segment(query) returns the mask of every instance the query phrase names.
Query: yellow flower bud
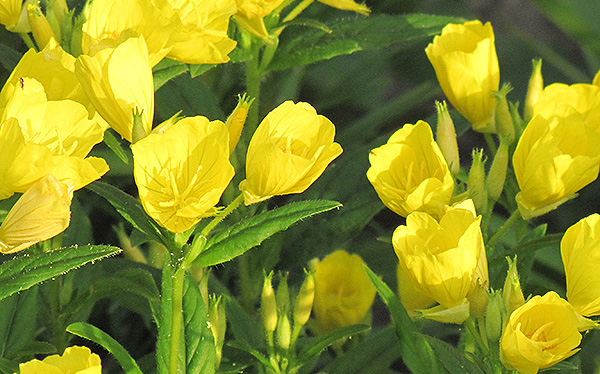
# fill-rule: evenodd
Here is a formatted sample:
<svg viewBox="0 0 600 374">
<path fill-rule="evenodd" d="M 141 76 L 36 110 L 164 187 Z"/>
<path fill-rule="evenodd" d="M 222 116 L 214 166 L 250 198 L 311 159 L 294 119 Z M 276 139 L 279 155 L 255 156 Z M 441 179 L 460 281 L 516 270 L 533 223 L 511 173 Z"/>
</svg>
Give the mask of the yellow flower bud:
<svg viewBox="0 0 600 374">
<path fill-rule="evenodd" d="M 549 367 L 575 354 L 582 338 L 578 330 L 578 319 L 571 305 L 565 300 L 559 297 L 555 292 L 551 291 L 542 296 L 535 296 L 522 306 L 514 311 L 505 327 L 500 341 L 501 349 L 501 360 L 507 368 L 517 370 L 523 374 L 535 374 L 540 369 Z"/>
<path fill-rule="evenodd" d="M 324 333 L 345 326 L 360 323 L 365 319 L 373 303 L 376 291 L 364 268 L 364 263 L 361 257 L 355 254 L 350 254 L 343 250 L 337 250 L 327 256 L 314 267 L 315 273 L 315 284 L 314 313 L 319 326 Z"/>
<path fill-rule="evenodd" d="M 118 134 L 132 143 L 134 118 L 132 111 L 136 109 L 142 113 L 142 124 L 146 134 L 151 132 L 154 109 L 154 91 L 152 71 L 150 67 L 146 45 L 143 37 L 132 36 L 124 38 L 116 47 L 109 47 L 99 50 L 94 56 L 80 55 L 75 64 L 75 73 L 89 99 L 100 114 Z"/>
<path fill-rule="evenodd" d="M 276 333 L 277 337 L 277 342 L 278 346 L 286 350 L 289 349 L 291 342 L 291 327 L 289 319 L 287 313 L 282 313 L 279 318 L 278 321 Z"/>
<path fill-rule="evenodd" d="M 252 103 L 253 99 L 248 99 L 245 93 L 242 97 L 238 95 L 238 103 L 231 114 L 230 114 L 225 123 L 226 126 L 229 132 L 229 140 L 230 154 L 233 152 L 238 142 L 247 117 L 248 112 L 249 108 Z"/>
<path fill-rule="evenodd" d="M 503 190 L 507 172 L 509 155 L 508 154 L 509 150 L 508 149 L 511 142 L 508 138 L 502 137 L 500 139 L 500 143 L 495 155 L 486 180 L 486 189 L 489 200 L 493 202 L 497 201 Z"/>
<path fill-rule="evenodd" d="M 361 4 L 357 3 L 353 0 L 318 0 L 322 3 L 335 8 L 343 10 L 353 11 L 360 14 L 365 15 L 369 15 L 370 10 L 365 4 Z"/>
<path fill-rule="evenodd" d="M 19 20 L 21 13 L 21 8 L 23 0 L 5 0 L 0 3 L 0 24 L 8 26 L 16 25 Z"/>
<path fill-rule="evenodd" d="M 600 157 L 600 136 L 586 125 L 584 119 L 576 113 L 566 117 L 554 117 L 548 120 L 541 115 L 535 115 L 525 129 L 518 143 L 513 156 L 513 165 L 516 177 L 521 191 L 517 194 L 516 199 L 523 219 L 527 219 L 544 214 L 566 201 L 579 190 L 596 179 L 598 173 Z"/>
<path fill-rule="evenodd" d="M 487 264 L 480 262 L 481 255 L 485 257 L 485 251 L 480 226 L 481 216 L 476 216 L 473 203 L 469 200 L 448 208 L 439 221 L 426 213 L 420 212 L 414 212 L 407 216 L 406 226 L 401 225 L 394 231 L 392 242 L 401 266 L 418 290 L 433 299 L 446 308 L 451 308 L 464 303 L 464 299 L 472 293 L 477 283 L 487 284 L 487 270 Z"/>
<path fill-rule="evenodd" d="M 261 297 L 261 312 L 262 322 L 264 327 L 267 332 L 272 332 L 276 330 L 278 318 L 277 305 L 276 299 L 272 285 L 272 272 L 267 276 L 265 276 Z"/>
<path fill-rule="evenodd" d="M 293 314 L 294 324 L 295 327 L 304 325 L 308 320 L 310 316 L 312 310 L 315 292 L 314 272 L 307 272 L 305 279 L 299 291 L 295 301 Z"/>
<path fill-rule="evenodd" d="M 493 29 L 489 22 L 484 25 L 478 20 L 467 22 L 463 24 L 448 24 L 442 31 L 441 35 L 434 37 L 433 42 L 428 45 L 425 51 L 436 72 L 439 83 L 447 98 L 452 104 L 473 126 L 474 130 L 482 132 L 495 132 L 492 118 L 495 106 L 495 100 L 491 94 L 499 89 L 499 69 L 495 46 Z"/>
<path fill-rule="evenodd" d="M 542 59 L 537 59 L 532 61 L 532 73 L 529 80 L 527 92 L 524 107 L 524 116 L 523 120 L 527 122 L 532 118 L 534 113 L 534 109 L 544 88 L 543 85 L 543 78 L 541 70 L 542 64 Z"/>
<path fill-rule="evenodd" d="M 483 149 L 474 149 L 472 153 L 473 159 L 468 178 L 468 187 L 470 196 L 473 201 L 478 212 L 484 212 L 487 208 L 487 201 L 488 199 L 485 181 L 485 173 L 484 166 L 485 160 L 483 160 Z"/>
<path fill-rule="evenodd" d="M 324 171 L 331 162 L 343 152 L 340 145 L 334 142 L 335 127 L 326 117 L 317 114 L 314 108 L 310 104 L 301 102 L 296 104 L 291 101 L 286 101 L 268 114 L 262 121 L 253 135 L 249 145 L 246 160 L 246 180 L 239 185 L 244 195 L 245 204 L 248 205 L 268 199 L 273 196 L 300 193 L 304 192 Z"/>
<path fill-rule="evenodd" d="M 500 90 L 493 93 L 494 98 L 496 98 L 495 117 L 496 128 L 499 135 L 507 140 L 511 144 L 515 138 L 515 128 L 506 97 L 509 92 L 512 91 L 512 86 L 508 83 L 504 83 Z"/>
<path fill-rule="evenodd" d="M 61 233 L 70 225 L 70 208 L 73 188 L 59 181 L 52 175 L 48 175 L 31 186 L 19 199 L 11 209 L 0 227 L 0 252 L 6 254 L 21 251 L 37 243 L 51 238 Z"/>
<path fill-rule="evenodd" d="M 597 270 L 600 265 L 600 215 L 593 214 L 582 219 L 567 229 L 561 241 L 561 256 L 564 264 L 567 289 L 567 298 L 577 313 L 586 316 L 595 316 L 600 315 L 600 275 Z"/>
<path fill-rule="evenodd" d="M 507 259 L 509 266 L 503 289 L 502 293 L 502 297 L 503 301 L 508 313 L 512 313 L 516 309 L 523 305 L 525 303 L 525 299 L 522 291 L 517 270 L 517 264 L 516 257 L 512 261 L 509 257 Z"/>
<path fill-rule="evenodd" d="M 19 365 L 19 370 L 21 374 L 34 374 L 41 373 L 64 374 L 101 374 L 102 370 L 101 365 L 101 361 L 99 356 L 91 352 L 89 348 L 81 346 L 73 346 L 65 349 L 63 355 L 54 355 L 46 357 L 42 361 L 35 359 Z"/>
<path fill-rule="evenodd" d="M 213 296 L 210 298 L 208 312 L 211 331 L 213 336 L 216 350 L 217 360 L 217 368 L 221 360 L 222 354 L 222 348 L 224 344 L 225 335 L 227 323 L 226 324 L 225 304 L 225 300 L 221 296 L 217 297 Z"/>
<path fill-rule="evenodd" d="M 134 159 L 134 176 L 142 204 L 147 213 L 162 226 L 175 233 L 180 233 L 188 230 L 199 222 L 204 217 L 213 215 L 223 192 L 233 177 L 235 171 L 229 161 L 228 131 L 221 121 L 209 121 L 206 117 L 197 116 L 185 118 L 168 128 L 164 132 L 151 134 L 131 146 Z"/>
<path fill-rule="evenodd" d="M 46 46 L 51 39 L 60 40 L 60 35 L 55 36 L 51 27 L 43 13 L 41 11 L 39 5 L 29 4 L 27 7 L 27 14 L 28 18 L 34 38 L 39 48 L 42 49 Z"/>
<path fill-rule="evenodd" d="M 437 115 L 437 120 L 436 139 L 440 149 L 446 160 L 450 170 L 453 175 L 457 175 L 460 170 L 459 151 L 458 152 L 457 138 L 454 125 L 447 108 L 446 102 L 444 101 L 440 103 L 436 101 Z"/>
<path fill-rule="evenodd" d="M 393 134 L 385 145 L 375 148 L 370 152 L 369 159 L 371 165 L 367 172 L 367 176 L 383 203 L 394 212 L 405 217 L 413 211 L 423 211 L 437 217 L 442 207 L 448 204 L 454 189 L 454 180 L 441 151 L 433 139 L 431 129 L 426 122 L 418 121 L 415 125 L 407 124 Z"/>
<path fill-rule="evenodd" d="M 537 103 L 534 107 L 534 115 L 539 114 L 548 119 L 555 116 L 563 117 L 568 116 L 574 112 L 580 114 L 584 119 L 586 125 L 600 134 L 600 87 L 595 85 L 587 84 L 578 84 L 568 85 L 560 83 L 555 83 L 546 87 L 541 93 Z"/>
<path fill-rule="evenodd" d="M 487 336 L 489 341 L 498 341 L 502 333 L 503 319 L 508 316 L 505 311 L 502 292 L 494 291 L 490 294 L 490 298 L 485 313 L 485 327 Z"/>
</svg>

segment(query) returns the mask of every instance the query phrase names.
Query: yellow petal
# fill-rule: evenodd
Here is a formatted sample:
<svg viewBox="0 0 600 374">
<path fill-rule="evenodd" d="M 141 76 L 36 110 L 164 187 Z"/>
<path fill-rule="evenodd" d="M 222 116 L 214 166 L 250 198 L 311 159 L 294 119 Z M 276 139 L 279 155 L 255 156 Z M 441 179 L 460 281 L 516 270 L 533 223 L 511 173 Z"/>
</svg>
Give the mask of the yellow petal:
<svg viewBox="0 0 600 374">
<path fill-rule="evenodd" d="M 63 355 L 54 355 L 46 357 L 43 361 L 34 360 L 19 365 L 20 374 L 34 374 L 38 373 L 59 374 L 101 374 L 101 362 L 99 356 L 91 352 L 89 348 L 78 346 L 73 346 L 65 349 Z"/>
</svg>

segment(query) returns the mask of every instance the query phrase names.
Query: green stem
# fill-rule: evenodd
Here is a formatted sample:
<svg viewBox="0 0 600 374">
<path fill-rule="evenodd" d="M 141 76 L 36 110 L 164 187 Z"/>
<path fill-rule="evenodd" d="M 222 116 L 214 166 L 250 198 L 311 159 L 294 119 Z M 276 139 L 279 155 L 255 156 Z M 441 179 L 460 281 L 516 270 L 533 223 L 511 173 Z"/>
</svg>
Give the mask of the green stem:
<svg viewBox="0 0 600 374">
<path fill-rule="evenodd" d="M 469 332 L 475 340 L 485 356 L 489 355 L 489 349 L 486 343 L 484 343 L 480 334 L 479 334 L 475 325 L 475 320 L 473 317 L 469 317 L 464 323 L 464 324 L 469 331 Z"/>
<path fill-rule="evenodd" d="M 314 0 L 304 0 L 298 4 L 295 8 L 291 10 L 285 18 L 284 17 L 283 23 L 288 22 L 292 20 L 311 4 L 312 4 Z"/>
<path fill-rule="evenodd" d="M 487 133 L 485 133 L 484 136 L 484 138 L 487 144 L 489 150 L 493 158 L 497 151 L 497 148 L 494 140 L 491 134 Z"/>
<path fill-rule="evenodd" d="M 244 200 L 243 194 L 240 194 L 237 198 L 232 201 L 228 206 L 216 215 L 214 219 L 201 231 L 200 236 L 207 237 L 211 230 L 217 225 L 233 211 L 241 205 Z"/>
<path fill-rule="evenodd" d="M 245 137 L 244 145 L 248 145 L 249 141 L 257 127 L 259 122 L 260 90 L 260 84 L 263 75 L 259 64 L 259 50 L 255 47 L 251 47 L 253 50 L 253 55 L 250 59 L 246 61 L 245 72 L 247 95 L 254 100 L 249 109 L 244 131 Z"/>
<path fill-rule="evenodd" d="M 19 33 L 19 34 L 28 48 L 33 49 L 37 51 L 37 49 L 31 38 L 28 33 Z"/>
<path fill-rule="evenodd" d="M 500 228 L 489 240 L 487 243 L 487 246 L 494 246 L 497 241 L 514 225 L 521 216 L 520 212 L 517 208 L 503 225 Z"/>
</svg>

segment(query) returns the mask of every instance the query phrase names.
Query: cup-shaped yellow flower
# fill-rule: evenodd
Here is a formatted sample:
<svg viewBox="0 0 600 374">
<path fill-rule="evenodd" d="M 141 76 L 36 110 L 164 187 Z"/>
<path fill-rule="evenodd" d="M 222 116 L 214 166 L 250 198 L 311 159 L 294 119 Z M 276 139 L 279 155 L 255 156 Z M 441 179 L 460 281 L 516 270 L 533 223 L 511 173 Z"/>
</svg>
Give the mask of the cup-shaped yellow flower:
<svg viewBox="0 0 600 374">
<path fill-rule="evenodd" d="M 517 370 L 523 374 L 535 374 L 540 369 L 549 367 L 571 356 L 577 352 L 582 337 L 578 330 L 578 319 L 575 312 L 570 304 L 552 291 L 542 296 L 535 296 L 522 306 L 518 308 L 513 312 L 504 328 L 500 343 L 501 347 L 501 358 L 504 365 L 511 369 Z"/>
<path fill-rule="evenodd" d="M 566 201 L 576 192 L 596 179 L 598 174 L 600 157 L 600 136 L 587 126 L 582 116 L 574 113 L 566 117 L 554 117 L 547 119 L 540 115 L 535 115 L 525 129 L 516 147 L 513 157 L 513 164 L 516 177 L 521 191 L 517 194 L 516 198 L 522 217 L 527 219 L 544 214 Z"/>
<path fill-rule="evenodd" d="M 480 21 L 476 20 L 460 24 L 448 24 L 442 31 L 441 35 L 434 37 L 433 42 L 426 47 L 425 52 L 434 68 L 441 87 L 450 102 L 472 125 L 474 130 L 482 132 L 495 132 L 494 124 L 490 122 L 495 108 L 495 100 L 492 96 L 492 92 L 499 90 L 499 69 L 495 46 L 495 39 L 492 27 L 489 22 L 483 25 Z"/>
<path fill-rule="evenodd" d="M 130 37 L 123 36 L 123 40 L 115 47 L 108 47 L 97 51 L 94 56 L 80 55 L 75 64 L 75 73 L 89 99 L 99 113 L 117 133 L 130 142 L 132 142 L 133 122 L 133 110 L 142 111 L 142 125 L 146 134 L 150 133 L 154 111 L 154 93 L 153 78 L 148 56 L 146 44 L 143 36 L 133 36 L 130 33 Z"/>
<path fill-rule="evenodd" d="M 600 215 L 593 214 L 582 219 L 567 229 L 561 241 L 561 255 L 565 270 L 567 290 L 567 299 L 576 312 L 584 316 L 595 316 L 600 315 L 600 275 L 597 270 L 600 265 Z"/>
<path fill-rule="evenodd" d="M 394 231 L 392 240 L 395 251 L 399 259 L 399 264 L 410 279 L 417 290 L 436 301 L 445 308 L 451 308 L 461 305 L 474 289 L 478 283 L 487 284 L 487 265 L 481 257 L 485 258 L 485 251 L 480 227 L 481 217 L 476 215 L 472 201 L 468 201 L 448 208 L 439 221 L 428 214 L 423 212 L 414 212 L 408 215 L 406 225 L 401 225 Z"/>
<path fill-rule="evenodd" d="M 319 327 L 324 332 L 349 325 L 360 323 L 364 321 L 373 303 L 376 291 L 364 268 L 364 262 L 361 257 L 355 254 L 350 254 L 343 250 L 336 250 L 314 266 L 314 272 L 315 291 L 313 309 Z"/>
<path fill-rule="evenodd" d="M 7 26 L 11 26 L 16 25 L 19 20 L 21 13 L 21 9 L 23 0 L 4 0 L 0 2 L 0 24 Z"/>
<path fill-rule="evenodd" d="M 70 208 L 73 189 L 52 175 L 48 175 L 35 183 L 17 200 L 0 226 L 0 253 L 14 253 L 25 249 L 37 243 L 51 238 L 62 232 L 68 227 L 70 220 Z"/>
<path fill-rule="evenodd" d="M 375 148 L 370 152 L 369 159 L 371 166 L 367 172 L 367 176 L 383 203 L 394 212 L 404 217 L 414 211 L 423 211 L 438 217 L 442 207 L 448 204 L 452 195 L 454 187 L 454 180 L 441 151 L 433 139 L 431 129 L 425 121 L 418 121 L 415 125 L 407 124 L 393 134 L 385 145 Z"/>
<path fill-rule="evenodd" d="M 426 309 L 436 304 L 435 300 L 424 294 L 417 289 L 408 275 L 400 265 L 397 265 L 397 272 L 398 296 L 404 307 L 410 315 L 415 309 Z"/>
<path fill-rule="evenodd" d="M 102 370 L 101 365 L 101 361 L 99 356 L 91 352 L 89 348 L 81 346 L 73 346 L 65 349 L 63 355 L 55 355 L 49 356 L 42 360 L 35 359 L 19 365 L 20 374 L 36 374 L 40 373 L 63 374 L 101 374 Z"/>
<path fill-rule="evenodd" d="M 147 213 L 162 226 L 173 232 L 183 232 L 191 228 L 203 218 L 215 213 L 215 206 L 235 173 L 229 159 L 228 130 L 221 121 L 210 121 L 204 117 L 198 116 L 185 118 L 164 130 L 151 134 L 132 145 L 134 161 L 134 177 L 138 188 L 141 201 Z"/>
<path fill-rule="evenodd" d="M 568 85 L 560 83 L 554 83 L 544 88 L 538 99 L 537 103 L 533 108 L 534 114 L 539 114 L 547 118 L 558 116 L 562 117 L 567 116 L 574 111 L 580 114 L 584 117 L 587 126 L 600 134 L 600 86 L 589 84 L 578 84 Z"/>
<path fill-rule="evenodd" d="M 273 196 L 300 193 L 304 192 L 323 172 L 328 165 L 343 152 L 340 145 L 334 142 L 335 128 L 332 122 L 322 115 L 318 115 L 316 111 L 310 104 L 302 102 L 296 103 L 286 101 L 270 112 L 262 121 L 255 132 L 249 144 L 246 160 L 246 180 L 241 182 L 240 187 L 244 194 L 245 204 L 248 205 L 268 199 Z"/>
</svg>

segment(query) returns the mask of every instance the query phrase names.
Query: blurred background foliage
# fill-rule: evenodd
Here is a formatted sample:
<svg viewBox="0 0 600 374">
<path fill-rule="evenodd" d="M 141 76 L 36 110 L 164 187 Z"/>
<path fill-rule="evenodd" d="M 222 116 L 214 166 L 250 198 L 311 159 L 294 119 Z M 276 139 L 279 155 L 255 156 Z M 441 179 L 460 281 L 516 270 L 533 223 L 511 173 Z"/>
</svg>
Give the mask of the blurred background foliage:
<svg viewBox="0 0 600 374">
<path fill-rule="evenodd" d="M 363 51 L 292 69 L 271 72 L 262 82 L 260 118 L 285 100 L 307 101 L 336 125 L 337 139 L 345 151 L 305 194 L 274 199 L 268 203 L 275 207 L 287 201 L 322 198 L 340 201 L 344 205 L 342 209 L 309 219 L 276 236 L 246 254 L 250 272 L 244 276 L 252 282 L 242 286 L 254 288 L 257 296 L 264 271 L 274 270 L 290 272 L 290 280 L 299 279 L 307 262 L 341 248 L 360 255 L 386 283 L 395 290 L 397 258 L 391 245 L 391 232 L 405 220 L 385 208 L 366 178 L 369 150 L 384 143 L 391 133 L 405 124 L 423 119 L 435 126 L 435 100 L 445 99 L 423 50 L 432 38 L 423 38 L 410 43 L 396 43 L 380 49 Z M 490 21 L 494 28 L 502 82 L 510 82 L 514 88 L 508 100 L 523 102 L 533 59 L 542 57 L 544 84 L 590 82 L 600 67 L 600 2 L 593 0 L 366 0 L 374 15 L 421 13 Z M 215 67 L 192 78 L 188 71 L 167 82 L 156 93 L 155 123 L 159 123 L 181 110 L 183 115 L 200 115 L 223 120 L 235 106 L 237 94 L 244 92 L 243 63 L 233 63 Z M 87 309 L 83 307 L 75 313 L 79 316 L 87 314 L 90 322 L 116 338 L 137 358 L 153 352 L 155 339 L 145 338 L 155 333 L 147 308 L 140 308 L 135 299 L 119 292 Z M 94 243 L 122 245 L 113 227 L 122 219 L 105 201 L 89 191 L 76 193 L 71 226 L 65 235 L 66 243 Z M 557 244 L 536 251 L 531 274 L 523 274 L 525 294 L 538 294 L 552 288 L 564 296 L 564 275 Z M 562 232 L 583 217 L 600 211 L 600 185 L 597 181 L 582 190 L 578 198 L 565 204 L 555 211 L 534 220 L 535 225 L 547 225 L 547 233 Z M 131 166 L 124 163 L 105 147 L 96 147 L 95 154 L 109 159 L 111 170 L 105 179 L 129 193 L 136 195 Z M 2 29 L 0 33 L 1 82 L 7 78 L 25 48 L 20 38 Z M 583 373 L 595 372 L 600 356 L 600 335 L 593 331 L 585 337 L 584 349 L 576 358 Z M 464 121 L 454 114 L 455 124 L 464 130 L 459 140 L 462 167 L 468 169 L 472 147 L 485 147 L 482 135 L 466 129 Z M 314 2 L 301 17 L 318 19 L 326 24 L 334 20 L 362 17 Z M 70 273 L 63 282 L 72 282 L 81 271 L 92 272 L 95 280 L 118 271 L 120 259 L 114 259 Z M 213 271 L 219 280 L 233 291 L 239 286 L 236 265 L 229 264 Z M 379 301 L 374 308 L 375 328 L 384 326 L 388 322 L 386 309 Z M 441 337 L 456 338 L 455 326 L 436 326 L 427 333 Z M 394 340 L 388 329 L 374 334 L 382 345 Z M 297 29 L 305 26 L 291 26 L 281 35 L 282 45 Z M 74 293 L 85 293 L 86 284 L 73 283 Z M 398 352 L 384 345 L 392 362 Z M 69 1 L 69 7 L 81 7 L 80 0 Z M 130 233 L 133 228 L 125 226 L 125 232 Z M 497 212 L 501 218 L 507 212 Z"/>
</svg>

